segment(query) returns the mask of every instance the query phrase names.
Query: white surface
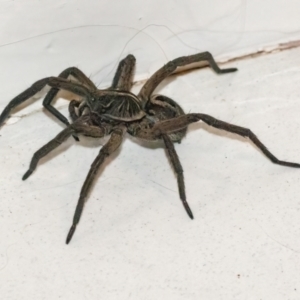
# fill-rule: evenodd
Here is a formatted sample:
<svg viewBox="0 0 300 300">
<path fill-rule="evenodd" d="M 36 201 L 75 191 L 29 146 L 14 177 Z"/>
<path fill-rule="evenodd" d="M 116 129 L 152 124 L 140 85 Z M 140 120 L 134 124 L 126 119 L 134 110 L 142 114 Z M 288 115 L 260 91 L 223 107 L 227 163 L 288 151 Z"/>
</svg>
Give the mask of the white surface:
<svg viewBox="0 0 300 300">
<path fill-rule="evenodd" d="M 147 149 L 128 139 L 102 172 L 89 198 L 81 221 L 70 245 L 66 246 L 64 242 L 73 214 L 81 185 L 101 142 L 82 139 L 82 144 L 69 141 L 40 164 L 36 172 L 25 182 L 20 181 L 33 152 L 55 135 L 62 127 L 39 109 L 16 123 L 1 128 L 0 160 L 2 189 L 1 206 L 0 293 L 7 299 L 33 298 L 46 299 L 161 299 L 299 299 L 300 203 L 299 170 L 273 165 L 249 142 L 235 136 L 210 129 L 201 124 L 192 125 L 186 140 L 176 147 L 185 170 L 186 188 L 189 201 L 195 215 L 195 221 L 189 220 L 178 198 L 176 181 L 162 149 Z M 299 114 L 300 108 L 298 83 L 299 79 L 299 49 L 233 63 L 240 69 L 236 74 L 217 76 L 210 69 L 198 70 L 176 77 L 161 92 L 178 100 L 187 111 L 204 112 L 224 120 L 251 128 L 280 159 L 300 161 L 299 133 L 300 129 Z"/>
<path fill-rule="evenodd" d="M 1 230 L 0 259 L 0 294 L 3 299 L 242 299 L 299 299 L 300 235 L 299 215 L 300 171 L 273 165 L 250 143 L 232 135 L 213 130 L 202 124 L 193 125 L 181 145 L 176 145 L 185 173 L 187 196 L 195 217 L 194 221 L 189 220 L 179 200 L 175 177 L 161 148 L 148 149 L 128 138 L 102 171 L 85 207 L 82 219 L 70 245 L 66 246 L 64 242 L 71 223 L 79 192 L 90 165 L 104 141 L 96 141 L 82 138 L 81 143 L 75 143 L 72 139 L 42 162 L 35 173 L 26 182 L 20 181 L 34 152 L 64 127 L 45 113 L 40 100 L 20 111 L 0 131 L 1 204 L 0 209 Z M 144 79 L 169 59 L 207 49 L 222 59 L 262 49 L 266 46 L 297 39 L 299 27 L 299 2 L 275 1 L 223 1 L 186 1 L 182 4 L 172 1 L 157 5 L 155 1 L 132 2 L 127 9 L 117 1 L 79 1 L 75 2 L 39 1 L 4 1 L 0 3 L 1 44 L 0 51 L 0 110 L 13 97 L 39 78 L 57 74 L 66 67 L 77 65 L 101 86 L 108 86 L 119 60 L 129 52 L 137 57 L 136 79 Z M 220 119 L 251 128 L 277 157 L 300 162 L 299 134 L 300 130 L 299 49 L 227 64 L 239 68 L 239 73 L 217 76 L 209 69 L 192 71 L 167 81 L 158 91 L 179 101 L 186 111 L 208 113 Z M 60 101 L 56 104 L 65 111 L 67 102 Z"/>
</svg>

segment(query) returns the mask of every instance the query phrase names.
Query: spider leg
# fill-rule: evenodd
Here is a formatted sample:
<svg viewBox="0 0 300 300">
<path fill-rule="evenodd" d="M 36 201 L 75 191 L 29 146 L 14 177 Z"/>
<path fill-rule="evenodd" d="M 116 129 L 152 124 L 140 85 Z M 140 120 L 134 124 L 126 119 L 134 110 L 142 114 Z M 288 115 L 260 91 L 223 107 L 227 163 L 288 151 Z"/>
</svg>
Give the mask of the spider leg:
<svg viewBox="0 0 300 300">
<path fill-rule="evenodd" d="M 284 161 L 280 160 L 271 153 L 267 148 L 257 137 L 253 132 L 249 129 L 228 123 L 217 119 L 211 116 L 204 114 L 194 113 L 183 115 L 176 118 L 163 121 L 158 123 L 153 126 L 152 131 L 156 136 L 158 136 L 164 133 L 170 134 L 188 126 L 190 124 L 201 120 L 202 121 L 213 127 L 239 135 L 243 137 L 247 137 L 262 151 L 264 155 L 268 158 L 274 163 L 280 165 L 289 167 L 300 168 L 300 164 L 291 162 Z"/>
<path fill-rule="evenodd" d="M 101 149 L 95 160 L 93 162 L 81 190 L 79 199 L 76 208 L 74 216 L 72 225 L 67 236 L 66 243 L 67 245 L 70 241 L 75 231 L 76 227 L 79 222 L 87 195 L 91 187 L 97 173 L 97 172 L 103 163 L 106 158 L 116 150 L 121 144 L 123 137 L 123 135 L 126 130 L 126 128 L 122 126 L 115 128 L 112 132 L 109 140 Z"/>
<path fill-rule="evenodd" d="M 78 81 L 85 86 L 92 90 L 97 90 L 97 88 L 94 84 L 82 71 L 75 67 L 70 67 L 61 72 L 58 76 L 59 78 L 68 79 L 70 75 L 71 76 L 72 76 Z M 69 123 L 68 119 L 64 116 L 54 107 L 51 104 L 52 101 L 57 94 L 59 90 L 59 88 L 51 88 L 49 92 L 47 94 L 43 101 L 43 106 L 53 115 L 63 123 L 67 125 L 69 125 Z"/>
<path fill-rule="evenodd" d="M 191 64 L 196 63 L 203 61 L 207 61 L 212 69 L 218 74 L 228 73 L 237 71 L 237 69 L 235 68 L 220 69 L 214 59 L 210 52 L 203 52 L 193 55 L 180 57 L 173 60 L 169 62 L 153 74 L 144 85 L 139 92 L 138 97 L 145 103 L 147 102 L 150 96 L 158 85 L 166 78 L 176 71 L 177 67 L 183 67 Z"/>
<path fill-rule="evenodd" d="M 180 162 L 177 154 L 175 150 L 173 142 L 167 134 L 162 134 L 161 137 L 163 138 L 166 148 L 168 156 L 175 172 L 177 176 L 178 187 L 179 191 L 180 198 L 187 213 L 192 220 L 194 218 L 191 210 L 186 200 L 185 187 L 184 182 L 183 169 Z"/>
<path fill-rule="evenodd" d="M 73 122 L 77 120 L 80 116 L 76 114 L 76 109 L 80 104 L 82 102 L 75 100 L 71 100 L 68 107 L 69 113 L 71 118 Z M 73 138 L 78 142 L 79 140 L 78 136 L 74 134 L 72 134 Z"/>
<path fill-rule="evenodd" d="M 117 70 L 113 79 L 112 86 L 109 88 L 115 90 L 130 91 L 131 88 L 133 84 L 133 75 L 135 67 L 135 64 L 136 60 L 134 56 L 130 54 L 122 60 L 120 62 L 118 66 Z"/>
<path fill-rule="evenodd" d="M 107 134 L 107 130 L 104 127 L 88 126 L 82 123 L 80 119 L 78 122 L 70 125 L 65 129 L 60 132 L 55 138 L 50 141 L 45 145 L 35 152 L 30 163 L 30 166 L 28 170 L 21 179 L 25 180 L 31 175 L 36 168 L 39 160 L 55 149 L 73 134 L 82 134 L 93 137 L 98 138 L 105 136 Z"/>
<path fill-rule="evenodd" d="M 30 87 L 10 101 L 3 111 L 0 116 L 0 127 L 9 115 L 12 109 L 16 107 L 34 95 L 41 90 L 47 85 L 54 88 L 59 89 L 63 89 L 74 93 L 75 94 L 85 98 L 91 98 L 91 91 L 86 87 L 81 84 L 57 77 L 47 77 L 36 82 Z"/>
</svg>

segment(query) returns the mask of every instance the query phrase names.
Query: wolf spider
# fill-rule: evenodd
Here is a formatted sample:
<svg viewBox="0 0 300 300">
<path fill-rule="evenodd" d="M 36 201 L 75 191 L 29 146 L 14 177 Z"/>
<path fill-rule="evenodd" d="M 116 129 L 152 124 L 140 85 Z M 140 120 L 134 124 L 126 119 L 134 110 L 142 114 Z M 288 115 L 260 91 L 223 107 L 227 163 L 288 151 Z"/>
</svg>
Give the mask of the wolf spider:
<svg viewBox="0 0 300 300">
<path fill-rule="evenodd" d="M 47 85 L 51 87 L 43 102 L 44 107 L 59 120 L 67 125 L 57 136 L 33 154 L 29 169 L 21 179 L 26 180 L 35 170 L 40 159 L 56 148 L 72 135 L 78 141 L 77 135 L 83 135 L 95 138 L 101 138 L 110 134 L 108 142 L 103 146 L 92 164 L 81 190 L 74 216 L 72 225 L 67 236 L 66 243 L 70 242 L 80 219 L 85 202 L 95 176 L 105 159 L 115 151 L 121 144 L 125 132 L 140 139 L 151 141 L 162 140 L 171 164 L 177 176 L 179 195 L 183 205 L 189 217 L 193 220 L 193 215 L 186 199 L 183 170 L 174 146 L 175 142 L 180 142 L 185 135 L 189 124 L 200 120 L 213 127 L 233 133 L 250 139 L 273 163 L 284 166 L 300 168 L 300 164 L 278 160 L 256 136 L 251 130 L 222 121 L 208 115 L 200 113 L 185 113 L 178 103 L 166 96 L 152 94 L 157 86 L 166 78 L 174 73 L 178 68 L 202 61 L 206 61 L 217 74 L 222 74 L 236 71 L 236 68 L 220 69 L 209 51 L 193 55 L 177 58 L 169 62 L 153 74 L 146 82 L 137 96 L 130 92 L 133 83 L 132 79 L 136 61 L 134 55 L 129 55 L 120 62 L 110 87 L 106 89 L 98 89 L 91 80 L 78 69 L 74 67 L 66 69 L 57 77 L 47 77 L 36 82 L 30 87 L 10 101 L 0 116 L 0 127 L 10 114 L 11 110 L 31 97 Z M 65 90 L 73 93 L 81 97 L 81 101 L 72 100 L 69 105 L 69 111 L 72 123 L 55 108 L 50 104 L 59 90 Z M 68 79 L 70 75 L 77 80 Z"/>
</svg>

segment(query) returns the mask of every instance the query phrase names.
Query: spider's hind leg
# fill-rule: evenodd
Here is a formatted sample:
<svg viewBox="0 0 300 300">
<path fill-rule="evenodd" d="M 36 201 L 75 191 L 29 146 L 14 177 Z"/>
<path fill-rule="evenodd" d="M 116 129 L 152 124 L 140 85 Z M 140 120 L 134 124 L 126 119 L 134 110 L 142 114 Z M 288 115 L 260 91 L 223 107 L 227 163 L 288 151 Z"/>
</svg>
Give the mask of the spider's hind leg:
<svg viewBox="0 0 300 300">
<path fill-rule="evenodd" d="M 184 115 L 172 119 L 160 122 L 154 125 L 150 132 L 154 135 L 159 136 L 165 133 L 169 134 L 177 131 L 183 128 L 185 128 L 190 124 L 201 120 L 202 121 L 211 126 L 228 132 L 234 133 L 243 137 L 247 137 L 262 151 L 264 155 L 268 158 L 274 163 L 280 165 L 289 167 L 300 168 L 300 164 L 298 163 L 284 161 L 280 160 L 271 153 L 267 148 L 257 137 L 250 129 L 242 127 L 219 120 L 211 116 L 205 114 L 195 113 L 192 113 Z"/>
<path fill-rule="evenodd" d="M 172 135 L 188 127 L 188 125 L 201 120 L 211 126 L 222 130 L 237 134 L 243 137 L 248 137 L 263 153 L 269 159 L 276 164 L 289 167 L 300 168 L 300 164 L 298 163 L 283 161 L 274 156 L 260 140 L 256 136 L 251 130 L 246 128 L 235 125 L 216 119 L 211 116 L 204 114 L 190 113 L 192 114 L 180 115 L 180 116 L 158 122 L 151 128 L 141 128 L 137 130 L 135 136 L 142 139 L 151 140 L 163 139 L 166 147 L 167 153 L 173 168 L 176 173 L 180 198 L 190 218 L 193 219 L 193 215 L 186 200 L 184 181 L 183 170 L 173 144 L 174 140 L 172 139 Z"/>
</svg>

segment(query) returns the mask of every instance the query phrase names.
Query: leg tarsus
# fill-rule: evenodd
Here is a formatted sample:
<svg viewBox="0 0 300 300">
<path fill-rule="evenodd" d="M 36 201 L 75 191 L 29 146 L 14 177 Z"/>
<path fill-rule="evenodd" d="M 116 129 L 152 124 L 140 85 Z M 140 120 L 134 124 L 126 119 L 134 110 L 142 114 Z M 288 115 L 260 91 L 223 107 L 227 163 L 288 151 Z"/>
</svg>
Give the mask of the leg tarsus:
<svg viewBox="0 0 300 300">
<path fill-rule="evenodd" d="M 22 179 L 23 181 L 27 179 L 33 172 L 35 170 L 30 170 L 30 169 L 23 175 Z"/>
<path fill-rule="evenodd" d="M 193 220 L 194 218 L 193 214 L 187 202 L 188 201 L 184 201 L 182 202 L 187 213 L 189 217 Z"/>
<path fill-rule="evenodd" d="M 209 125 L 213 127 L 233 133 L 237 134 L 241 136 L 249 138 L 263 153 L 266 157 L 270 159 L 273 163 L 280 165 L 289 167 L 300 168 L 300 164 L 298 163 L 289 162 L 281 160 L 280 160 L 271 153 L 267 148 L 250 129 L 231 124 L 214 118 L 208 115 L 202 114 L 191 114 L 193 119 L 194 118 L 198 118 L 198 120 L 201 120 Z"/>
<path fill-rule="evenodd" d="M 221 69 L 216 62 L 210 52 L 204 52 L 193 55 L 181 57 L 177 58 L 170 62 L 172 65 L 173 63 L 175 67 L 173 73 L 177 67 L 185 66 L 190 64 L 199 62 L 203 61 L 207 61 L 210 67 L 218 74 L 222 74 L 234 72 L 238 70 L 237 68 L 229 68 Z"/>
<path fill-rule="evenodd" d="M 74 132 L 74 129 L 70 126 L 68 126 L 68 127 L 59 133 L 55 138 L 50 141 L 45 145 L 35 152 L 30 163 L 30 166 L 28 170 L 24 175 L 21 180 L 26 180 L 33 172 L 35 170 L 40 159 L 45 156 L 60 145 L 63 142 Z"/>
<path fill-rule="evenodd" d="M 67 243 L 68 245 L 71 240 L 75 231 L 76 227 L 77 226 L 73 224 L 70 229 L 66 239 L 66 245 Z"/>
</svg>

